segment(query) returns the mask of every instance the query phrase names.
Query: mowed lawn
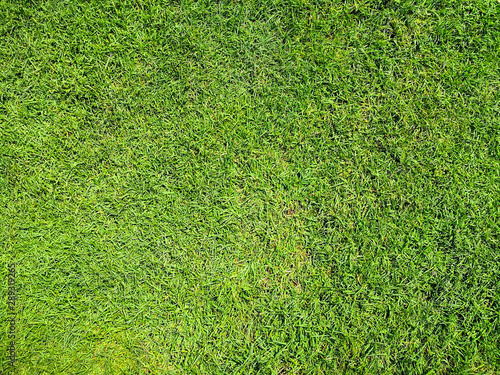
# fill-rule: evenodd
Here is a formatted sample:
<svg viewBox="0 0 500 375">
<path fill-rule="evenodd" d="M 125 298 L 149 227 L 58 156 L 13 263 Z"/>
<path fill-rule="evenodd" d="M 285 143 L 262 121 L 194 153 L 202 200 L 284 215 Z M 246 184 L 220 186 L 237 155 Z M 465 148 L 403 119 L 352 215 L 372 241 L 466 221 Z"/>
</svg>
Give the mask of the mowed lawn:
<svg viewBox="0 0 500 375">
<path fill-rule="evenodd" d="M 419 0 L 103 1 L 0 0 L 0 374 L 496 374 L 500 373 L 500 6 L 499 0 L 455 1 Z M 16 363 L 10 361 L 8 277 L 10 263 L 16 265 Z"/>
</svg>

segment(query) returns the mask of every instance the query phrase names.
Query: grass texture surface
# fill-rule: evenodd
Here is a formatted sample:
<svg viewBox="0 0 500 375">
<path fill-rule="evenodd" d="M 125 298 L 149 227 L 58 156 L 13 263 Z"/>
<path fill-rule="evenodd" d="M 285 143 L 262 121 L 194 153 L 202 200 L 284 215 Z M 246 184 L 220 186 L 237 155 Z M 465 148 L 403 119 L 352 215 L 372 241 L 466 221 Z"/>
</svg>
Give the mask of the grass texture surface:
<svg viewBox="0 0 500 375">
<path fill-rule="evenodd" d="M 500 2 L 496 0 L 460 1 L 443 0 L 247 1 L 0 1 L 0 373 L 41 374 L 499 374 L 500 368 Z M 9 266 L 16 266 L 16 363 L 10 364 Z"/>
</svg>

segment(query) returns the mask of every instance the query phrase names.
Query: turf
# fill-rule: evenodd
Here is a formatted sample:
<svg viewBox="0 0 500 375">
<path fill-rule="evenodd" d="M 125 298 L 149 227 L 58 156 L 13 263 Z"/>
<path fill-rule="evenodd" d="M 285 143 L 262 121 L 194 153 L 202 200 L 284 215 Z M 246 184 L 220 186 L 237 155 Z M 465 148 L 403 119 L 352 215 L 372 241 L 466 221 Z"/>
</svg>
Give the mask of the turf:
<svg viewBox="0 0 500 375">
<path fill-rule="evenodd" d="M 500 3 L 496 0 L 461 1 L 411 0 L 280 1 L 0 1 L 0 371 L 22 374 L 411 374 L 500 373 Z M 13 261 L 16 267 L 16 361 L 13 368 L 9 358 L 8 268 Z"/>
</svg>

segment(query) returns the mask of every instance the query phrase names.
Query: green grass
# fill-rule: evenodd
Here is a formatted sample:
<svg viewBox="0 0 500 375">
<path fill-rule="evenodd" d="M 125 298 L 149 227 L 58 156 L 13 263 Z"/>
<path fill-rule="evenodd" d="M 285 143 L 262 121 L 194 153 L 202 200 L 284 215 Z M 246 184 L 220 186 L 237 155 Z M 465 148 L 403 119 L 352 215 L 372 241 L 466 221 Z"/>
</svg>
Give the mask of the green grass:
<svg viewBox="0 0 500 375">
<path fill-rule="evenodd" d="M 0 1 L 0 373 L 49 374 L 408 374 L 500 373 L 500 2 L 496 0 L 460 1 L 415 0 L 309 1 Z M 17 265 L 17 361 L 14 368 L 9 365 L 8 344 L 7 274 L 10 261 Z"/>
</svg>

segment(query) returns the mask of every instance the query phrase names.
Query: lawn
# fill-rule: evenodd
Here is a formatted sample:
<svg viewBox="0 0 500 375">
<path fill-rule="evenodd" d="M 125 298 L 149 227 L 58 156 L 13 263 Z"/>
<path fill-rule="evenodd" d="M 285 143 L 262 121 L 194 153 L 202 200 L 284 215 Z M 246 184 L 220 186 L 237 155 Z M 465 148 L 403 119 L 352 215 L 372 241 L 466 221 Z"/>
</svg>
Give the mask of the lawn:
<svg viewBox="0 0 500 375">
<path fill-rule="evenodd" d="M 0 373 L 41 374 L 500 374 L 500 4 L 498 0 L 459 1 L 415 0 L 106 1 L 0 0 Z M 9 279 L 15 266 L 15 310 L 9 303 Z M 11 316 L 15 315 L 16 338 L 11 337 Z M 16 347 L 16 361 L 11 364 L 10 343 Z"/>
</svg>

